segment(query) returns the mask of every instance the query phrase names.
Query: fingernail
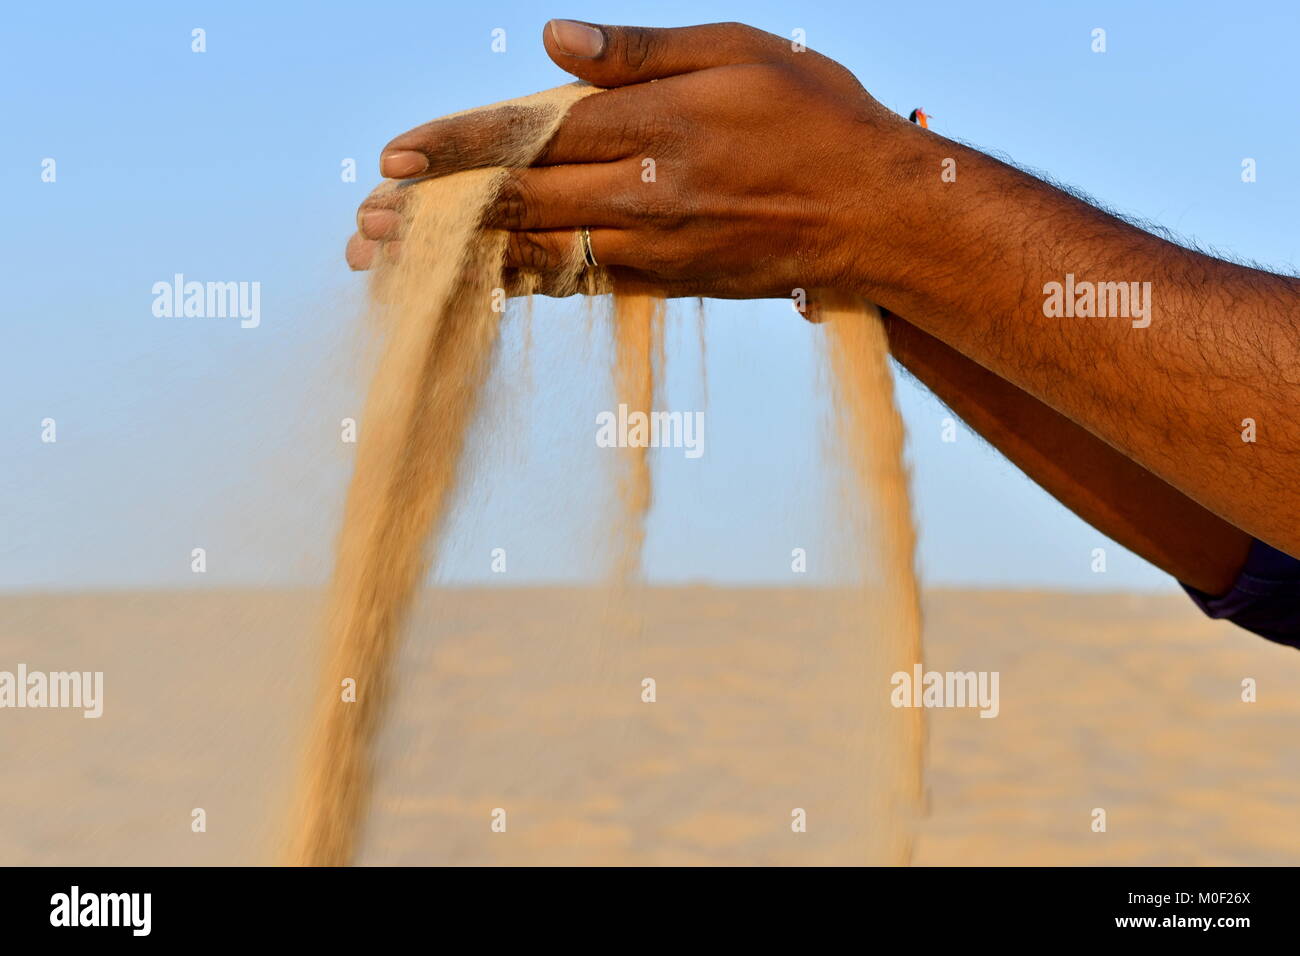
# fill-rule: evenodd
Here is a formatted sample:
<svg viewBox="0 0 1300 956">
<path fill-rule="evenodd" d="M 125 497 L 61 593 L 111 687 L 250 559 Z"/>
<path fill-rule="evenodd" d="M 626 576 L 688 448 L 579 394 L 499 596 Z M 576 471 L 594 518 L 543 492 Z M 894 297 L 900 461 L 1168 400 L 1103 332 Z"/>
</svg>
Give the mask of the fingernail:
<svg viewBox="0 0 1300 956">
<path fill-rule="evenodd" d="M 380 175 L 390 178 L 403 178 L 419 174 L 428 169 L 429 163 L 428 159 L 423 153 L 407 150 L 398 150 L 381 155 Z"/>
<path fill-rule="evenodd" d="M 599 28 L 587 24 L 569 20 L 553 19 L 549 24 L 551 34 L 556 44 L 564 54 L 585 58 L 595 58 L 601 55 L 605 46 L 605 36 Z"/>
<path fill-rule="evenodd" d="M 360 229 L 363 235 L 371 239 L 379 239 L 386 238 L 390 232 L 395 232 L 401 221 L 399 214 L 386 210 L 376 210 L 363 213 L 360 219 Z"/>
</svg>

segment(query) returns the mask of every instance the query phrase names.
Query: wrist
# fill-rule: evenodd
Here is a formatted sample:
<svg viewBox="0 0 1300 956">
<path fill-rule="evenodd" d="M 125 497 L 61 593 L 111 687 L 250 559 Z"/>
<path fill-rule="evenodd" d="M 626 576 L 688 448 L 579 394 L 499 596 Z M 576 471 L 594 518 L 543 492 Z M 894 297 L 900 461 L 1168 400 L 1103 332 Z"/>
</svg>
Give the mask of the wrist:
<svg viewBox="0 0 1300 956">
<path fill-rule="evenodd" d="M 850 184 L 832 205 L 829 232 L 836 237 L 837 247 L 832 257 L 837 273 L 835 284 L 880 303 L 895 301 L 916 291 L 920 276 L 934 257 L 935 234 L 943 228 L 942 210 L 937 207 L 944 144 L 955 145 L 881 107 L 883 116 L 869 123 L 855 122 L 855 135 L 847 140 L 853 150 L 843 182 Z"/>
</svg>

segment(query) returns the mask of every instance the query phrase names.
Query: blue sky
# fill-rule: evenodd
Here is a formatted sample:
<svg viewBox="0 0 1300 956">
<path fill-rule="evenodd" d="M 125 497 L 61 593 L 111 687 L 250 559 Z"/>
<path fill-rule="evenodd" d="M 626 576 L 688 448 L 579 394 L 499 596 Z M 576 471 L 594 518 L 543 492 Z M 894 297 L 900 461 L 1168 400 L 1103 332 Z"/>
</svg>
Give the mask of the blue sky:
<svg viewBox="0 0 1300 956">
<path fill-rule="evenodd" d="M 536 3 L 84 4 L 14 7 L 0 41 L 0 98 L 6 120 L 0 162 L 9 226 L 3 239 L 6 283 L 0 362 L 1 500 L 0 589 L 190 585 L 189 548 L 209 548 L 209 586 L 308 580 L 326 565 L 348 461 L 336 438 L 338 418 L 356 413 L 356 312 L 365 281 L 346 272 L 341 255 L 357 204 L 376 181 L 377 152 L 392 135 L 438 115 L 565 82 L 542 50 L 538 35 L 548 16 L 665 26 L 737 19 L 785 36 L 801 27 L 810 46 L 846 64 L 882 103 L 902 112 L 924 105 L 937 131 L 1045 171 L 1114 207 L 1230 253 L 1293 272 L 1300 253 L 1295 39 L 1300 16 L 1293 3 L 655 3 Z M 707 454 L 697 463 L 661 455 L 645 565 L 654 580 L 788 583 L 789 547 L 817 538 L 821 395 L 817 387 L 812 335 L 782 302 L 709 304 Z M 909 428 L 923 575 L 928 584 L 1123 589 L 1167 588 L 1169 579 L 1074 519 L 968 432 L 941 443 L 942 406 L 905 380 L 899 397 Z M 445 573 L 456 581 L 484 577 L 488 545 L 510 545 L 513 583 L 579 576 L 591 563 L 577 544 L 600 518 L 577 513 L 558 488 L 580 497 L 597 489 L 595 452 L 563 453 L 588 427 L 600 377 L 581 387 L 583 339 L 574 303 L 538 308 L 534 373 L 549 424 L 483 440 L 484 471 L 454 524 Z M 195 279 L 262 283 L 262 325 L 154 317 L 150 287 L 178 272 Z M 693 318 L 673 320 L 667 405 L 694 409 L 701 403 Z M 1108 548 L 1108 573 L 1090 572 L 1091 550 Z M 41 420 L 58 421 L 58 443 L 40 443 Z M 1258 182 L 1241 183 L 1242 158 L 1257 159 Z M 207 53 L 190 52 L 193 28 L 206 30 Z M 1107 53 L 1092 53 L 1090 32 L 1107 30 Z M 340 180 L 344 159 L 357 159 L 358 182 Z M 507 52 L 490 51 L 492 29 L 506 30 Z M 43 159 L 57 161 L 57 181 L 41 182 Z"/>
</svg>

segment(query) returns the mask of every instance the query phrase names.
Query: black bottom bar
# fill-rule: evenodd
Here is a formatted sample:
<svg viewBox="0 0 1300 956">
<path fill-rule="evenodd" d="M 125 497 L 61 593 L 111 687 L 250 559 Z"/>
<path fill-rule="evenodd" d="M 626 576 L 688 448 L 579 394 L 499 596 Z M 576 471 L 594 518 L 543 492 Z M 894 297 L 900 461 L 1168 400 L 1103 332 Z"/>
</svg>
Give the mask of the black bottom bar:
<svg viewBox="0 0 1300 956">
<path fill-rule="evenodd" d="M 75 937 L 79 946 L 117 940 L 278 941 L 335 944 L 343 940 L 396 941 L 414 934 L 430 946 L 495 944 L 520 934 L 533 946 L 588 940 L 598 944 L 663 947 L 720 936 L 734 943 L 752 935 L 772 944 L 775 934 L 850 934 L 848 940 L 911 943 L 921 950 L 948 940 L 982 946 L 995 941 L 1110 938 L 1150 943 L 1201 937 L 1229 945 L 1254 933 L 1281 934 L 1294 926 L 1294 869 L 1177 868 L 1109 869 L 713 870 L 573 870 L 545 873 L 530 869 L 103 869 L 36 868 L 0 870 L 0 925 L 7 943 L 31 937 Z"/>
</svg>

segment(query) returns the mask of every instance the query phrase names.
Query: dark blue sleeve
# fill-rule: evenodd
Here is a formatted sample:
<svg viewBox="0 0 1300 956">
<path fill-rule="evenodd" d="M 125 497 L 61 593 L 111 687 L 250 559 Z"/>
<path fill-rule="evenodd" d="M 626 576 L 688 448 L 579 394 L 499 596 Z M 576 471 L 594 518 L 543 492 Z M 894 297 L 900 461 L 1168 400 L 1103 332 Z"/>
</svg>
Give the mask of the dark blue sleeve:
<svg viewBox="0 0 1300 956">
<path fill-rule="evenodd" d="M 1226 619 L 1245 629 L 1276 642 L 1300 648 L 1300 561 L 1259 541 L 1254 540 L 1242 571 L 1231 589 L 1223 596 L 1212 596 L 1185 584 L 1181 585 L 1208 617 Z"/>
</svg>

